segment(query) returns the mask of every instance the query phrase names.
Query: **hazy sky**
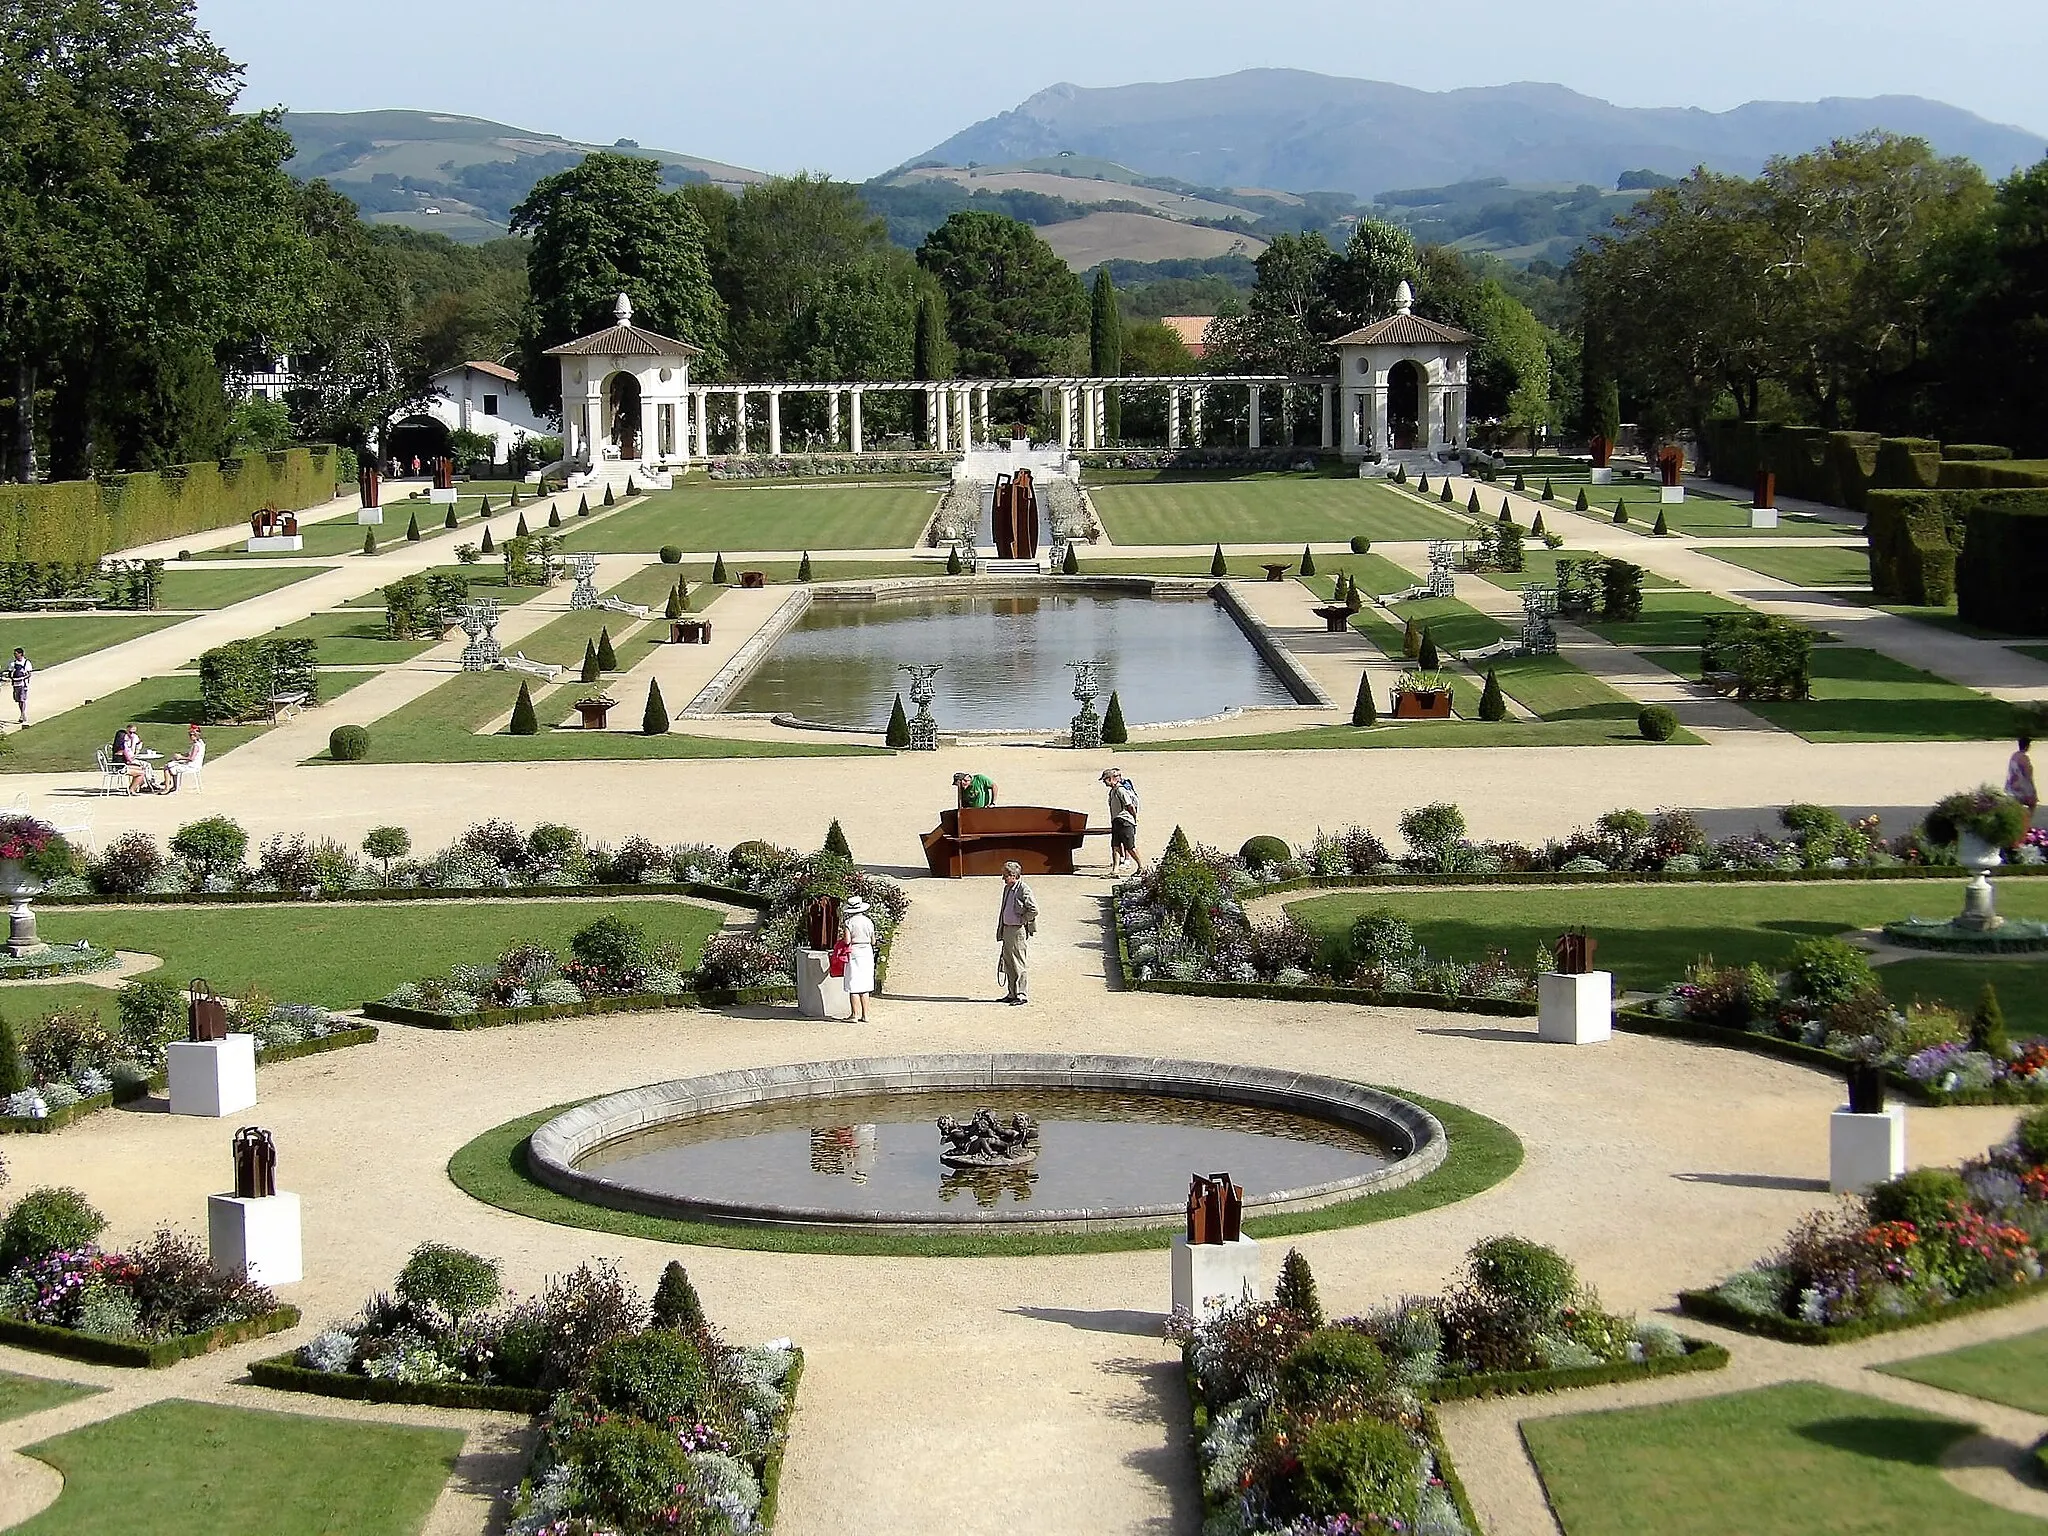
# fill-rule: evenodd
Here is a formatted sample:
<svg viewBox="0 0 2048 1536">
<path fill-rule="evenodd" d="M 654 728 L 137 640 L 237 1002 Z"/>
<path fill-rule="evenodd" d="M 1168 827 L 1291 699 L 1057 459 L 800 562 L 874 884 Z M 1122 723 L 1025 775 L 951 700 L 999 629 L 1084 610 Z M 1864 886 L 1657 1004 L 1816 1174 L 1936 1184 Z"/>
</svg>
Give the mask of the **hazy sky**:
<svg viewBox="0 0 2048 1536">
<path fill-rule="evenodd" d="M 463 113 L 603 144 L 621 138 L 763 170 L 815 169 L 858 180 L 888 168 L 1057 81 L 1093 86 L 1216 75 L 1250 67 L 1293 67 L 1439 89 L 1527 80 L 1555 82 L 1628 106 L 1679 105 L 1722 110 L 1750 100 L 1913 94 L 1949 101 L 1997 121 L 2048 132 L 2038 72 L 2048 48 L 2048 5 L 2039 0 L 1698 0 L 1682 5 L 1666 0 L 1460 0 L 1453 6 L 1293 0 L 1034 0 L 1019 6 L 838 0 L 604 0 L 574 4 L 505 0 L 458 6 L 387 0 L 310 5 L 303 0 L 197 0 L 201 22 L 248 71 L 244 105 L 333 111 L 401 106 Z"/>
</svg>

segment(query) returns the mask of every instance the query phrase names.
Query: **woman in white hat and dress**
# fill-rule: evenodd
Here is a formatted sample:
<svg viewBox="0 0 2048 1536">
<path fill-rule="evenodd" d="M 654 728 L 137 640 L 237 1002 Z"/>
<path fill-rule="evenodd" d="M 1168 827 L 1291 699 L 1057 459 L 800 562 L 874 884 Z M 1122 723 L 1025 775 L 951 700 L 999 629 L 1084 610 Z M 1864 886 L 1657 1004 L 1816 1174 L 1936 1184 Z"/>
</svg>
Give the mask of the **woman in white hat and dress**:
<svg viewBox="0 0 2048 1536">
<path fill-rule="evenodd" d="M 867 998 L 875 989 L 875 956 L 876 928 L 864 899 L 854 896 L 843 904 L 841 934 L 848 947 L 844 980 L 850 1006 L 850 1022 L 867 1022 Z"/>
</svg>

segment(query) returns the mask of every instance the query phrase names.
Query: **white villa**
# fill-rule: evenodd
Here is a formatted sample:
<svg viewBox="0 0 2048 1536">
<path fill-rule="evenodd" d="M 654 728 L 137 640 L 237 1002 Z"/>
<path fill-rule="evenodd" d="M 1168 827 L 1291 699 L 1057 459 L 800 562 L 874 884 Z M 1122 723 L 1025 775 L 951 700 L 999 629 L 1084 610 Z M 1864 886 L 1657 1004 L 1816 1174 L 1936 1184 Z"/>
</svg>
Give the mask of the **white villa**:
<svg viewBox="0 0 2048 1536">
<path fill-rule="evenodd" d="M 424 412 L 453 431 L 460 430 L 488 436 L 497 444 L 496 461 L 507 462 L 514 447 L 528 436 L 554 436 L 547 419 L 535 411 L 520 386 L 517 372 L 499 363 L 472 360 L 435 374 L 430 381 L 435 395 Z"/>
</svg>

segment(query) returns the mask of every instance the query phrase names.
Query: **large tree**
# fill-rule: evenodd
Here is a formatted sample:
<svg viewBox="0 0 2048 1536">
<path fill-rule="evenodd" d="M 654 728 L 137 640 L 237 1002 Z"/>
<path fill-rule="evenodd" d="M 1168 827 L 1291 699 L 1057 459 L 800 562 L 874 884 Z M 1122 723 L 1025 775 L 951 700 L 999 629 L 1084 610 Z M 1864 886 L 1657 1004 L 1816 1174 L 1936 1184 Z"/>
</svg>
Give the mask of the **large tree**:
<svg viewBox="0 0 2048 1536">
<path fill-rule="evenodd" d="M 618 294 L 625 293 L 634 305 L 635 323 L 702 348 L 697 368 L 715 378 L 726 362 L 725 312 L 704 257 L 704 225 L 684 192 L 665 188 L 658 162 L 602 151 L 587 157 L 577 167 L 543 179 L 513 212 L 513 230 L 533 239 L 528 260 L 530 303 L 519 344 L 521 384 L 536 409 L 550 413 L 560 410 L 560 374 L 547 349 L 608 325 Z"/>
<path fill-rule="evenodd" d="M 953 214 L 923 242 L 917 253 L 918 263 L 937 280 L 947 299 L 949 337 L 955 350 L 960 376 L 974 378 L 1029 377 L 1063 371 L 1074 339 L 1087 324 L 1087 298 L 1079 279 L 1028 225 L 998 214 L 976 211 Z"/>
<path fill-rule="evenodd" d="M 189 445 L 123 429 L 141 405 L 198 397 L 190 418 L 210 441 L 218 437 L 218 365 L 261 338 L 289 336 L 304 298 L 312 262 L 281 167 L 293 149 L 270 115 L 235 114 L 241 71 L 196 25 L 191 0 L 43 0 L 0 7 L 0 356 L 15 397 L 13 474 L 34 475 L 39 383 L 53 391 L 52 470 L 61 477 L 179 456 Z"/>
<path fill-rule="evenodd" d="M 857 269 L 900 295 L 908 281 L 908 257 L 889 246 L 885 222 L 869 213 L 856 188 L 821 176 L 776 177 L 746 188 L 731 205 L 721 263 L 712 270 L 728 306 L 733 368 L 743 377 L 791 376 L 796 352 L 815 331 L 816 307 L 829 291 L 844 291 L 843 277 Z M 909 308 L 898 306 L 907 331 L 901 342 L 888 342 L 891 352 L 908 345 Z"/>
<path fill-rule="evenodd" d="M 1331 359 L 1326 344 L 1346 328 L 1333 296 L 1333 277 L 1337 258 L 1321 232 L 1277 236 L 1255 261 L 1256 281 L 1244 314 L 1218 317 L 1205 331 L 1204 362 L 1210 372 L 1317 374 L 1328 372 Z"/>
<path fill-rule="evenodd" d="M 1514 426 L 1539 427 L 1550 422 L 1550 354 L 1541 325 L 1526 306 L 1507 292 L 1498 279 L 1480 269 L 1451 246 L 1434 246 L 1423 254 L 1418 312 L 1468 331 L 1477 338 L 1468 362 L 1468 412 L 1474 420 L 1499 420 Z"/>
<path fill-rule="evenodd" d="M 1394 313 L 1399 285 L 1405 281 L 1413 285 L 1420 279 L 1420 263 L 1414 240 L 1406 229 L 1379 219 L 1362 218 L 1357 222 L 1344 251 L 1333 260 L 1329 269 L 1328 284 L 1334 323 L 1341 323 L 1344 329 L 1355 328 Z"/>
<path fill-rule="evenodd" d="M 1979 226 L 1958 237 L 1938 265 L 1938 286 L 1942 297 L 1935 352 L 1939 418 L 1945 438 L 1979 440 L 2011 446 L 2032 457 L 2048 453 L 2048 420 L 2040 406 L 2042 379 L 2048 379 L 2048 157 L 1999 184 L 1990 214 Z"/>
</svg>

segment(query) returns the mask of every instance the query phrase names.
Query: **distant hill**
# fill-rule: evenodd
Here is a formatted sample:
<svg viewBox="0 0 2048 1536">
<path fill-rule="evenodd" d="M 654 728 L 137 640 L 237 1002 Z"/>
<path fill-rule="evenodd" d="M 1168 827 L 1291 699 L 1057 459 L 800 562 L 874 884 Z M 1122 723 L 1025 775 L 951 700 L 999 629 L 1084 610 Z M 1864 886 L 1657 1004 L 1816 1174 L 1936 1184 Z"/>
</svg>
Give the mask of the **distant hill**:
<svg viewBox="0 0 2048 1536">
<path fill-rule="evenodd" d="M 1061 83 L 1038 93 L 1014 109 L 971 126 L 908 163 L 954 166 L 1103 161 L 1208 188 L 1262 188 L 1288 192 L 1337 191 L 1368 200 L 1395 188 L 1504 178 L 1508 183 L 1613 186 L 1620 174 L 1640 168 L 1680 176 L 1698 164 L 1753 175 L 1771 155 L 1806 151 L 1837 137 L 1881 129 L 1926 137 L 1940 153 L 1967 156 L 1996 176 L 2042 158 L 2048 136 L 1990 122 L 1967 111 L 1919 97 L 1831 98 L 1808 103 L 1754 102 L 1719 114 L 1692 108 L 1625 108 L 1554 85 L 1530 83 L 1429 92 L 1389 83 L 1266 68 L 1209 79 L 1091 89 Z"/>
<path fill-rule="evenodd" d="M 506 234 L 510 212 L 542 177 L 572 167 L 596 149 L 614 148 L 660 162 L 671 184 L 710 180 L 735 187 L 763 179 L 761 173 L 671 151 L 643 148 L 627 139 L 610 146 L 592 145 L 472 117 L 408 110 L 385 110 L 345 113 L 286 113 L 282 123 L 297 149 L 286 169 L 304 181 L 322 177 L 354 199 L 369 219 L 440 232 L 460 241 L 477 242 Z"/>
</svg>

